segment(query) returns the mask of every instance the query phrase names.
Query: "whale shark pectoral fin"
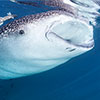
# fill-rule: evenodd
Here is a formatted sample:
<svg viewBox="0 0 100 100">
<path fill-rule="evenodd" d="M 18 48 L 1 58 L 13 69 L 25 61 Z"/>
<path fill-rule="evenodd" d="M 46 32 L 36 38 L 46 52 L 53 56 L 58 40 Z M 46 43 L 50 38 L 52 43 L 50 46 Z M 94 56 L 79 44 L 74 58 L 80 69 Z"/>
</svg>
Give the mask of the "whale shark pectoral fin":
<svg viewBox="0 0 100 100">
<path fill-rule="evenodd" d="M 45 10 L 54 9 L 52 10 L 57 9 L 60 7 L 56 7 L 58 6 L 58 3 L 60 0 L 59 1 L 47 0 L 42 0 L 28 1 L 21 1 L 11 0 L 9 1 L 14 2 L 20 4 L 28 5 L 33 6 L 39 8 L 41 8 Z M 59 5 L 61 3 L 62 4 L 60 1 Z M 55 4 L 55 2 L 56 2 L 56 3 Z M 57 4 L 57 5 L 56 5 L 56 4 Z"/>
<path fill-rule="evenodd" d="M 30 5 L 36 7 L 41 7 L 41 4 L 40 6 L 41 3 L 39 5 L 39 2 L 33 1 L 21 1 L 11 0 L 9 1 L 14 2 L 19 4 Z"/>
</svg>

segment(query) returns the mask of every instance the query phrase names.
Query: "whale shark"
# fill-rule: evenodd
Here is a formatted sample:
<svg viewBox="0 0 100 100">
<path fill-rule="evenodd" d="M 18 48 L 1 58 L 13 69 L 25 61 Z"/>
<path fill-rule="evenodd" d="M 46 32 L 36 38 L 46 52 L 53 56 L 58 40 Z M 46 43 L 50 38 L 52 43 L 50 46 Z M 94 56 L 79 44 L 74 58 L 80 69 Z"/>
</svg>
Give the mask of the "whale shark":
<svg viewBox="0 0 100 100">
<path fill-rule="evenodd" d="M 98 11 L 100 7 L 99 5 L 99 1 L 97 0 L 96 1 L 92 0 L 83 0 L 85 1 L 79 0 L 36 0 L 22 1 L 10 0 L 13 2 L 17 4 L 34 6 L 42 9 L 43 4 L 44 8 L 48 6 L 52 8 L 53 9 L 47 10 L 49 11 L 41 12 L 36 14 L 32 14 L 24 16 L 9 23 L 0 27 L 0 79 L 10 79 L 22 77 L 35 74 L 49 70 L 68 61 L 74 57 L 78 56 L 90 50 L 94 47 L 94 40 L 93 35 L 94 37 L 93 30 L 93 26 L 96 25 L 96 18 L 100 15 Z"/>
</svg>

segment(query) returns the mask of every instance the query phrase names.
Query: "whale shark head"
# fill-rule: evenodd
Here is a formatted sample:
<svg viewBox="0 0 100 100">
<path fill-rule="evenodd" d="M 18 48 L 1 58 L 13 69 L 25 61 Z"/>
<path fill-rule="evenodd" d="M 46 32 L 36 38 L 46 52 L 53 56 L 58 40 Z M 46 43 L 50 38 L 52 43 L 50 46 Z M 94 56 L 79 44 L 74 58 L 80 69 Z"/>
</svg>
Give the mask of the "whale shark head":
<svg viewBox="0 0 100 100">
<path fill-rule="evenodd" d="M 93 30 L 93 26 L 86 20 L 85 19 L 80 17 L 76 15 L 75 15 L 74 11 L 70 12 L 67 12 L 63 10 L 54 10 L 46 12 L 45 12 L 33 15 L 29 15 L 14 21 L 0 28 L 0 40 L 1 38 L 0 45 L 0 78 L 3 79 L 7 79 L 19 77 L 37 73 L 45 71 L 55 67 L 69 60 L 74 57 L 84 53 L 90 50 L 94 47 Z"/>
</svg>

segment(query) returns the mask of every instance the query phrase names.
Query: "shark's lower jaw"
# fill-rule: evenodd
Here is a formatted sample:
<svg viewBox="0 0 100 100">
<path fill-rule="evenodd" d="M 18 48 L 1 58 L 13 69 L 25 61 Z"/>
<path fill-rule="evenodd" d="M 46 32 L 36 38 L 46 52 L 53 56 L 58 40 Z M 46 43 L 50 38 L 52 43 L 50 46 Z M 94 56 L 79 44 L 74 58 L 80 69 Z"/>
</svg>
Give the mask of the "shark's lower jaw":
<svg viewBox="0 0 100 100">
<path fill-rule="evenodd" d="M 75 46 L 87 49 L 92 49 L 94 46 L 94 40 L 92 39 L 88 42 L 91 42 L 86 44 L 77 45 Z"/>
</svg>

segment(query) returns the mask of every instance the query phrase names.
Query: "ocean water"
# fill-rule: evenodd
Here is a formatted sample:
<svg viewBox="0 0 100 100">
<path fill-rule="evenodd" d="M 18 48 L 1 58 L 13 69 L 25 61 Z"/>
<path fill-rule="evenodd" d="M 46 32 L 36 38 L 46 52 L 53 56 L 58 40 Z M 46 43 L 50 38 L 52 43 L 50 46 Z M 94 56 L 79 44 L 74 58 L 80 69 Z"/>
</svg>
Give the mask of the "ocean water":
<svg viewBox="0 0 100 100">
<path fill-rule="evenodd" d="M 25 77 L 16 79 L 8 80 L 0 80 L 0 100 L 100 100 L 100 27 L 95 26 L 94 28 L 94 32 L 95 46 L 92 50 L 84 54 L 74 58 L 64 64 L 61 65 L 55 68 L 45 72 L 38 74 Z M 22 16 L 43 11 L 45 11 L 45 9 L 40 9 L 35 7 L 23 5 L 24 6 L 17 4 L 13 3 L 6 0 L 2 1 L 0 1 L 0 15 L 1 17 L 6 16 L 7 13 L 10 12 L 13 14 L 15 14 L 19 16 L 16 18 L 20 18 Z M 100 18 L 98 18 L 97 20 L 98 26 L 100 22 Z M 5 24 L 14 20 L 10 20 L 3 24 Z"/>
</svg>

